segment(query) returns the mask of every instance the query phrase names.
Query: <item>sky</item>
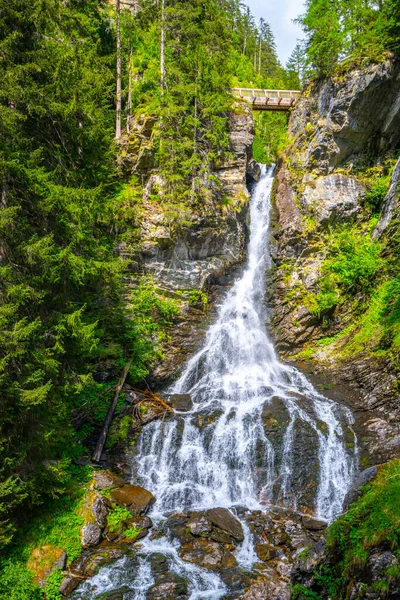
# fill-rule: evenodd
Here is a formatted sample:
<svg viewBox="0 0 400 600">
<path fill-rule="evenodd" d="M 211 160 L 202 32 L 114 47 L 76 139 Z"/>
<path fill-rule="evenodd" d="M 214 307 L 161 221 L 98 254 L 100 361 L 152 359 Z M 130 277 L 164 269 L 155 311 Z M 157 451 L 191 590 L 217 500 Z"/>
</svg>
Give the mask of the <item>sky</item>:
<svg viewBox="0 0 400 600">
<path fill-rule="evenodd" d="M 264 18 L 270 25 L 276 40 L 278 57 L 284 66 L 296 44 L 297 39 L 303 38 L 303 33 L 300 27 L 291 21 L 304 11 L 304 0 L 244 0 L 244 3 L 248 5 L 256 19 Z"/>
</svg>

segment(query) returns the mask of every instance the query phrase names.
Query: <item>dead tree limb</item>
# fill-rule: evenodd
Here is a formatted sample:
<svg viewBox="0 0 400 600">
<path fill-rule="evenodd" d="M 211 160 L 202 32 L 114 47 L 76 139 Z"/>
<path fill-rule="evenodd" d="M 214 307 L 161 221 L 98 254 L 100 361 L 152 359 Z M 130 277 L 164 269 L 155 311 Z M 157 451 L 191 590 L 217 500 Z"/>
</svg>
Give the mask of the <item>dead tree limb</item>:
<svg viewBox="0 0 400 600">
<path fill-rule="evenodd" d="M 115 393 L 107 414 L 94 452 L 92 458 L 93 462 L 100 462 L 101 456 L 108 434 L 109 430 L 115 410 L 120 394 L 125 382 L 133 359 L 131 358 L 129 362 L 125 366 L 120 379 L 116 388 Z"/>
</svg>

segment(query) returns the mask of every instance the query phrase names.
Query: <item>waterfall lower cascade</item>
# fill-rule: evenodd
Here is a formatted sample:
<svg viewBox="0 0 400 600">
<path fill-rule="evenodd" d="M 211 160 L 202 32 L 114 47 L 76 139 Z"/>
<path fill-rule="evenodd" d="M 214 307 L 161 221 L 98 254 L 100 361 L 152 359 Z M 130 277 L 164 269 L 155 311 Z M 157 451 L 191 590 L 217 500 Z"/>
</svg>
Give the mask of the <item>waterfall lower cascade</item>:
<svg viewBox="0 0 400 600">
<path fill-rule="evenodd" d="M 267 316 L 264 304 L 266 272 L 272 264 L 268 243 L 273 169 L 263 167 L 261 179 L 254 188 L 250 205 L 250 234 L 247 263 L 240 278 L 233 285 L 219 308 L 215 322 L 210 326 L 203 347 L 187 364 L 183 373 L 169 393 L 190 394 L 193 405 L 190 410 L 176 414 L 172 420 L 151 422 L 143 430 L 135 462 L 135 481 L 152 492 L 157 499 L 151 515 L 153 521 L 159 521 L 172 513 L 224 507 L 239 515 L 238 507 L 266 512 L 271 504 L 287 506 L 300 511 L 311 504 L 317 517 L 330 521 L 340 512 L 345 495 L 351 485 L 356 467 L 355 437 L 351 431 L 352 416 L 349 410 L 320 394 L 300 371 L 279 361 L 265 326 Z M 98 575 L 82 585 L 73 597 L 77 599 L 96 598 L 125 584 L 123 599 L 145 600 L 147 591 L 154 583 L 149 560 L 156 553 L 164 554 L 169 562 L 169 570 L 189 579 L 189 599 L 220 598 L 227 593 L 226 586 L 216 573 L 184 561 L 179 557 L 177 544 L 166 536 L 159 539 L 145 539 L 137 553 L 139 561 L 131 574 L 124 558 L 101 570 Z M 235 552 L 239 566 L 249 568 L 257 561 L 246 522 L 242 520 L 245 538 Z"/>
</svg>

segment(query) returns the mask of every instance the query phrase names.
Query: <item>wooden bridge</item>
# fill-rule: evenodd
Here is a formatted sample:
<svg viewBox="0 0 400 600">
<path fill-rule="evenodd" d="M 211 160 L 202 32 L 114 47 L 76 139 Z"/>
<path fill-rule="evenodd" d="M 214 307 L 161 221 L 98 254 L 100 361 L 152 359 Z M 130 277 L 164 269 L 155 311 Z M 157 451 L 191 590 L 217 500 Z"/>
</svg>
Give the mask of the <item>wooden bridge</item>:
<svg viewBox="0 0 400 600">
<path fill-rule="evenodd" d="M 295 104 L 297 99 L 301 96 L 301 92 L 297 90 L 271 90 L 244 88 L 232 88 L 231 92 L 233 96 L 239 99 L 245 100 L 251 103 L 253 110 L 266 111 L 289 111 Z"/>
</svg>

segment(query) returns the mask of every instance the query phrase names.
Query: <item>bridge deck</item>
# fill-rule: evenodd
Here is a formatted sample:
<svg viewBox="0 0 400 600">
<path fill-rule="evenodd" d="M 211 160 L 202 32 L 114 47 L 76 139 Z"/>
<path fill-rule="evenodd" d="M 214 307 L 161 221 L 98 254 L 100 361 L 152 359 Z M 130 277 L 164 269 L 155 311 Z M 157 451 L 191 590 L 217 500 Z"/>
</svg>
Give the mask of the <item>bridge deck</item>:
<svg viewBox="0 0 400 600">
<path fill-rule="evenodd" d="M 234 97 L 245 100 L 252 104 L 253 110 L 268 111 L 288 111 L 294 106 L 297 99 L 301 96 L 301 92 L 297 90 L 269 90 L 245 88 L 234 88 L 230 90 Z"/>
</svg>

